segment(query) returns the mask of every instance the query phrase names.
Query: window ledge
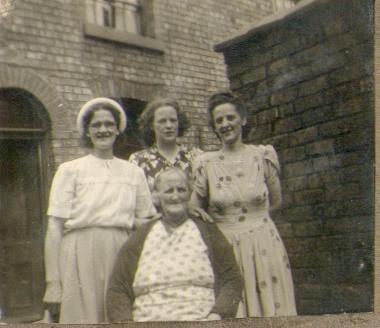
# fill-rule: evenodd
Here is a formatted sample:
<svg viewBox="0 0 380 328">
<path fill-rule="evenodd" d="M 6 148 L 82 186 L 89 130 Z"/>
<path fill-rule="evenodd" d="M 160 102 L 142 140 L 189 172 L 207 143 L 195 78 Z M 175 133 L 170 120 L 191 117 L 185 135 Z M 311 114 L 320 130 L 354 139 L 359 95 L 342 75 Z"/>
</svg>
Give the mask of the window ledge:
<svg viewBox="0 0 380 328">
<path fill-rule="evenodd" d="M 109 41 L 112 41 L 136 47 L 150 50 L 155 51 L 160 53 L 164 53 L 165 49 L 163 43 L 159 41 L 152 38 L 147 37 L 116 30 L 112 28 L 89 23 L 84 23 L 84 32 L 86 36 L 91 37 L 97 38 Z"/>
</svg>

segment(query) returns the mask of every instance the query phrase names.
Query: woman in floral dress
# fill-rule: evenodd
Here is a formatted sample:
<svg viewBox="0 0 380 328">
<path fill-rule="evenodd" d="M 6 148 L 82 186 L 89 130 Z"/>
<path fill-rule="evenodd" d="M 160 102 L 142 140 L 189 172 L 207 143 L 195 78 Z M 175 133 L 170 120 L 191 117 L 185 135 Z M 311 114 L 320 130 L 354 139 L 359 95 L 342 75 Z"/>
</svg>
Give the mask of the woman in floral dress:
<svg viewBox="0 0 380 328">
<path fill-rule="evenodd" d="M 191 178 L 192 176 L 192 163 L 195 157 L 201 153 L 200 149 L 177 143 L 177 137 L 182 137 L 188 126 L 188 121 L 185 115 L 180 108 L 178 102 L 168 98 L 160 98 L 148 104 L 141 116 L 139 121 L 140 133 L 149 148 L 132 154 L 129 159 L 132 163 L 136 164 L 144 170 L 151 191 L 152 191 L 155 178 L 157 174 L 170 167 L 175 167 L 181 169 Z"/>
<path fill-rule="evenodd" d="M 220 92 L 210 97 L 208 109 L 211 125 L 222 142 L 221 150 L 214 152 L 205 153 L 198 157 L 194 165 L 195 179 L 192 199 L 194 203 L 208 210 L 208 212 L 233 246 L 236 259 L 239 265 L 245 282 L 244 301 L 241 305 L 238 312 L 238 317 L 255 316 L 267 316 L 296 315 L 296 310 L 292 277 L 287 253 L 279 234 L 270 216 L 270 212 L 281 205 L 281 190 L 279 176 L 280 169 L 277 155 L 273 147 L 269 145 L 247 145 L 242 142 L 242 129 L 246 122 L 246 109 L 236 96 L 229 92 Z"/>
</svg>

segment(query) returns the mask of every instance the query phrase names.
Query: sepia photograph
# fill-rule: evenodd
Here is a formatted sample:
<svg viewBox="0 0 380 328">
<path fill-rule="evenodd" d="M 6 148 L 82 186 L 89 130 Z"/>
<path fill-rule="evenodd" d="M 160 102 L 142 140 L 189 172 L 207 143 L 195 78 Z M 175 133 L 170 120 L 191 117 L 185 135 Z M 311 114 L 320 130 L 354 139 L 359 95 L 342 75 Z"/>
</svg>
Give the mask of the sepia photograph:
<svg viewBox="0 0 380 328">
<path fill-rule="evenodd" d="M 376 154 L 375 41 L 376 12 L 373 0 L 0 0 L 0 325 L 25 324 L 129 324 L 140 326 L 142 321 L 164 326 L 237 327 L 251 325 L 258 327 L 310 326 L 325 327 L 371 327 L 376 319 L 375 219 L 376 209 Z"/>
</svg>

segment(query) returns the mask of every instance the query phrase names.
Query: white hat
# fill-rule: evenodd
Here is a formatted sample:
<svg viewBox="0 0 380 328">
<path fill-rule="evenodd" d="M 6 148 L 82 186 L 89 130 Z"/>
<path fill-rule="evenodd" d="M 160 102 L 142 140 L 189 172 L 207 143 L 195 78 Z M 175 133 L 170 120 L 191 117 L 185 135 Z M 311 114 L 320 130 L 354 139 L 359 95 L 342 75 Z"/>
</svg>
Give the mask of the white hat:
<svg viewBox="0 0 380 328">
<path fill-rule="evenodd" d="M 122 107 L 115 101 L 111 99 L 103 97 L 98 97 L 100 98 L 95 98 L 85 103 L 80 110 L 77 117 L 77 121 L 76 122 L 79 133 L 82 137 L 85 135 L 85 132 L 83 124 L 83 117 L 86 115 L 88 111 L 92 110 L 93 107 L 99 104 L 108 104 L 110 105 L 117 110 L 120 114 L 120 123 L 118 128 L 119 132 L 123 132 L 125 130 L 127 123 L 127 118 L 125 113 Z"/>
</svg>

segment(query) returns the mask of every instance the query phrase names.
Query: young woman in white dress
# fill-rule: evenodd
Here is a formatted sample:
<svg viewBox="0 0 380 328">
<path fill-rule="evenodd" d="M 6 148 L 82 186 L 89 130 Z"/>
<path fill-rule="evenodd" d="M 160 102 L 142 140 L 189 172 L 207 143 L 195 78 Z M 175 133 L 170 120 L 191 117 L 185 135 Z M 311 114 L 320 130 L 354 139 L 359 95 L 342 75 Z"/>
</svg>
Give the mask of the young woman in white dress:
<svg viewBox="0 0 380 328">
<path fill-rule="evenodd" d="M 77 126 L 80 134 L 84 141 L 90 148 L 89 155 L 61 164 L 56 173 L 52 184 L 48 212 L 49 219 L 45 243 L 46 289 L 44 300 L 47 308 L 54 313 L 60 312 L 59 323 L 96 323 L 107 322 L 105 307 L 105 296 L 109 278 L 119 249 L 127 240 L 133 227 L 156 213 L 143 170 L 131 163 L 113 156 L 113 146 L 120 133 L 125 129 L 127 118 L 121 106 L 116 102 L 107 98 L 94 98 L 82 107 L 77 118 Z"/>
</svg>

